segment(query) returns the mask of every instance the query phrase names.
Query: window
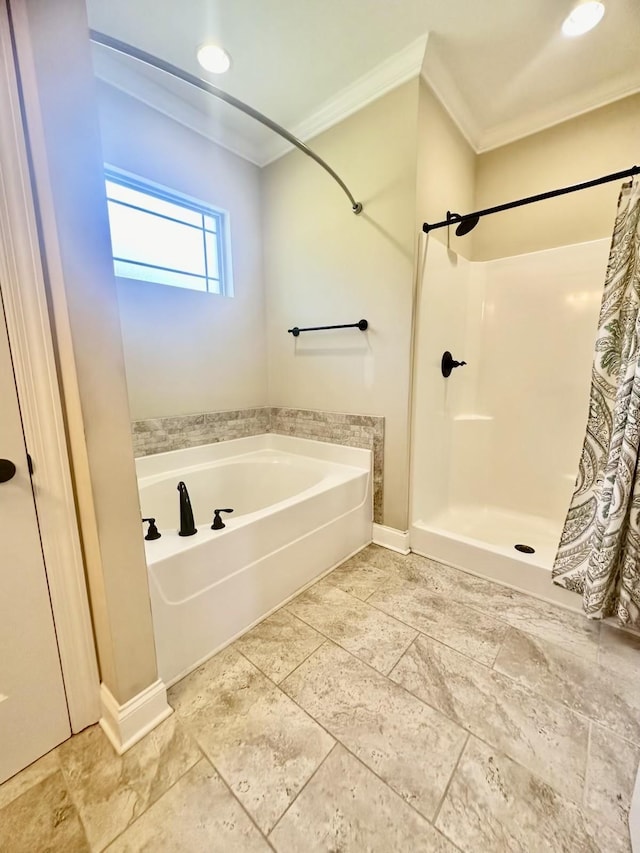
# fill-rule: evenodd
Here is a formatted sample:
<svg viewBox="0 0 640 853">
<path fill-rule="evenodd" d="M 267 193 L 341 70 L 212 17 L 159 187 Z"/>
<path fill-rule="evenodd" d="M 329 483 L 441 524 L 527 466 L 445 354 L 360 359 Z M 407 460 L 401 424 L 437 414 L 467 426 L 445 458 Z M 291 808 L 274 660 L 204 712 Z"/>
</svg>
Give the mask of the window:
<svg viewBox="0 0 640 853">
<path fill-rule="evenodd" d="M 200 291 L 232 296 L 228 240 L 228 217 L 225 213 L 154 184 L 111 170 L 105 170 L 106 186 L 115 275 Z"/>
</svg>

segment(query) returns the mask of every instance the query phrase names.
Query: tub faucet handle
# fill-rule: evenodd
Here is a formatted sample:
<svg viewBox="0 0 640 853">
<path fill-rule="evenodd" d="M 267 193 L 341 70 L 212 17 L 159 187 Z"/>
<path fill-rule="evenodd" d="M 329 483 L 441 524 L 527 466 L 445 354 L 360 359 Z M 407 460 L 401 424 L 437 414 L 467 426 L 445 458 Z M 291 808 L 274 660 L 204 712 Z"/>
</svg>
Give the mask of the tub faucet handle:
<svg viewBox="0 0 640 853">
<path fill-rule="evenodd" d="M 145 540 L 155 540 L 161 538 L 161 534 L 158 530 L 156 524 L 156 518 L 143 518 L 142 521 L 144 523 L 149 523 L 149 527 L 145 536 Z"/>
<path fill-rule="evenodd" d="M 220 512 L 232 513 L 234 509 L 228 508 L 223 508 L 221 509 L 215 509 L 213 523 L 211 529 L 217 530 L 222 529 L 226 526 L 222 520 L 220 516 Z"/>
</svg>

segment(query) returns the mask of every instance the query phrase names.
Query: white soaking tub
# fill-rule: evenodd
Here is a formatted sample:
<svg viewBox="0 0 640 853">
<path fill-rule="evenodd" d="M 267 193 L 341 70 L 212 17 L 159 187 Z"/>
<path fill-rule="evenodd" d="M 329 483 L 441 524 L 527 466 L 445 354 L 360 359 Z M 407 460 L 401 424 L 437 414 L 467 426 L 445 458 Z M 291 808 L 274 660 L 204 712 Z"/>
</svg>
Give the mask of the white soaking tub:
<svg viewBox="0 0 640 853">
<path fill-rule="evenodd" d="M 138 458 L 136 464 L 143 517 L 155 517 L 162 538 L 145 542 L 160 679 L 170 685 L 271 612 L 302 588 L 372 540 L 371 451 L 278 435 L 267 434 Z M 177 483 L 183 479 L 190 494 L 197 535 L 179 537 L 179 497 Z M 226 526 L 223 530 L 211 530 L 214 509 L 233 507 L 233 514 L 220 514 Z"/>
</svg>

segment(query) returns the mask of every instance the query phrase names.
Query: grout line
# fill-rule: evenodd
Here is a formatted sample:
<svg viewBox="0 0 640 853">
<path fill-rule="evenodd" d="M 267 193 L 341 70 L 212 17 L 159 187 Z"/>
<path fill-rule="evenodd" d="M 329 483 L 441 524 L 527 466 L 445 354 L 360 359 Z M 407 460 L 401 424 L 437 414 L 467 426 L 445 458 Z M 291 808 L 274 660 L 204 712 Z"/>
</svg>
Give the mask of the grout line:
<svg viewBox="0 0 640 853">
<path fill-rule="evenodd" d="M 535 771 L 523 764 L 518 760 L 514 758 L 503 749 L 494 745 L 484 737 L 471 731 L 471 736 L 486 746 L 491 750 L 498 753 L 544 785 L 553 791 L 555 795 L 563 800 L 573 804 L 580 808 L 580 802 L 564 791 L 558 789 L 554 784 L 544 777 L 537 771 Z"/>
<path fill-rule="evenodd" d="M 314 655 L 328 643 L 334 643 L 330 639 L 325 637 L 322 635 L 324 639 L 322 643 L 315 649 L 302 661 L 286 676 L 278 683 L 276 685 L 284 694 L 288 696 L 285 690 L 283 690 L 281 685 L 291 676 L 308 660 Z"/>
<path fill-rule="evenodd" d="M 437 809 L 433 818 L 429 819 L 401 794 L 397 791 L 384 779 L 375 771 L 370 768 L 362 759 L 338 740 L 339 745 L 356 761 L 368 772 L 375 776 L 380 782 L 394 794 L 401 799 L 403 803 L 411 808 L 414 812 L 420 818 L 429 824 L 444 838 L 448 841 L 455 851 L 461 850 L 457 845 L 453 844 L 443 832 L 435 826 L 435 822 L 439 809 Z M 451 775 L 452 778 L 454 774 L 467 741 L 466 740 Z M 450 779 L 446 787 L 447 791 L 451 780 Z"/>
<path fill-rule="evenodd" d="M 92 853 L 100 853 L 105 850 L 117 840 L 127 833 L 140 819 L 170 791 L 192 770 L 202 761 L 207 759 L 195 738 L 189 732 L 189 737 L 194 741 L 201 756 L 197 760 L 197 761 L 181 774 L 165 791 L 153 801 L 148 803 L 144 810 L 139 814 L 122 830 L 102 847 L 95 847 L 91 846 Z M 181 720 L 181 726 L 186 724 Z"/>
<path fill-rule="evenodd" d="M 587 781 L 591 752 L 592 738 L 593 722 L 590 720 L 588 729 L 587 746 L 584 779 L 582 798 L 580 805 L 583 809 L 587 810 Z"/>
<path fill-rule="evenodd" d="M 318 726 L 324 730 L 326 734 L 333 738 L 336 742 L 332 748 L 331 752 L 334 750 L 336 745 L 340 746 L 379 780 L 383 784 L 395 794 L 418 815 L 429 823 L 433 823 L 410 802 L 405 797 L 402 793 L 397 790 L 375 770 L 364 762 L 349 746 L 334 733 L 327 728 L 303 706 L 298 703 L 294 697 L 283 691 L 288 698 L 307 715 L 316 722 Z M 373 671 L 380 675 L 375 669 Z M 450 722 L 449 718 L 445 718 Z M 415 699 L 416 697 L 410 694 Z"/>
<path fill-rule="evenodd" d="M 191 725 L 184 720 L 183 723 L 198 746 L 202 753 L 202 759 L 211 766 L 227 789 L 234 800 L 237 803 L 261 836 L 265 839 L 271 848 L 274 849 L 272 845 L 265 834 L 258 825 L 256 821 L 234 792 L 227 781 L 224 776 L 204 750 L 197 738 L 191 731 Z"/>
<path fill-rule="evenodd" d="M 4 808 L 8 807 L 20 797 L 32 790 L 33 787 L 40 784 L 48 779 L 56 773 L 62 771 L 62 767 L 59 752 L 55 759 L 57 763 L 51 770 L 22 789 L 17 785 L 18 792 L 4 803 L 0 808 L 0 816 Z M 6 784 L 5 790 L 9 790 L 9 784 L 14 780 L 22 773 L 24 773 L 41 760 L 56 752 L 62 744 L 59 744 L 40 757 L 34 760 L 24 768 L 5 780 L 0 786 L 0 794 Z M 63 773 L 63 780 L 66 787 L 67 781 Z"/>
<path fill-rule="evenodd" d="M 508 637 L 512 630 L 516 630 L 509 626 L 498 646 L 498 648 L 491 664 L 490 665 L 490 669 L 495 672 L 505 675 L 500 670 L 496 669 L 496 663 L 499 656 L 504 647 Z"/>
<path fill-rule="evenodd" d="M 83 830 L 88 847 L 92 850 L 92 846 L 89 840 L 86 825 L 79 807 L 73 795 L 62 760 L 59 758 L 59 768 L 63 778 L 67 794 L 75 810 Z M 111 840 L 102 848 L 103 849 L 111 843 Z M 93 725 L 98 725 L 97 723 Z"/>
<path fill-rule="evenodd" d="M 241 650 L 236 648 L 232 645 L 228 648 L 233 648 L 240 656 L 244 658 L 262 674 L 276 687 L 279 687 L 281 683 L 293 673 L 325 644 L 326 640 L 325 635 L 320 635 L 324 639 L 310 652 L 288 673 L 281 678 L 279 682 L 277 682 L 270 676 L 244 652 Z"/>
<path fill-rule="evenodd" d="M 408 650 L 414 643 L 416 639 L 420 636 L 420 633 L 416 630 L 415 636 L 413 637 L 386 673 L 381 673 L 391 681 L 392 680 L 390 677 L 391 673 L 396 667 L 404 656 Z"/>
<path fill-rule="evenodd" d="M 471 733 L 469 733 L 461 749 L 454 767 L 448 781 L 443 794 L 437 807 L 432 820 L 433 825 L 437 828 L 436 823 L 445 800 L 447 796 L 454 777 L 457 771 L 464 752 L 471 737 Z M 442 834 L 445 835 L 444 831 Z"/>
<path fill-rule="evenodd" d="M 300 790 L 293 799 L 287 806 L 274 825 L 269 832 L 269 836 L 274 832 L 277 827 L 306 788 L 339 744 L 339 742 L 333 737 L 334 742 L 331 748 L 302 786 Z"/>
<path fill-rule="evenodd" d="M 425 634 L 412 626 L 406 625 L 415 631 L 418 630 L 418 634 L 412 640 L 391 669 L 388 674 L 382 673 L 344 647 L 338 642 L 329 637 L 313 625 L 307 622 L 298 615 L 288 611 L 289 614 L 311 628 L 324 638 L 323 642 L 300 662 L 295 668 L 282 679 L 280 683 L 273 682 L 273 680 L 248 658 L 246 659 L 259 671 L 278 689 L 292 701 L 296 705 L 301 709 L 301 711 L 311 719 L 332 738 L 335 742 L 340 744 L 346 751 L 362 764 L 364 763 L 343 743 L 341 739 L 337 737 L 330 731 L 305 708 L 298 703 L 294 698 L 287 693 L 282 685 L 289 677 L 293 675 L 302 664 L 312 656 L 327 643 L 332 646 L 337 647 L 379 676 L 385 678 L 389 684 L 394 686 L 396 689 L 400 689 L 413 698 L 451 722 L 458 726 L 461 730 L 466 731 L 467 735 L 465 742 L 458 758 L 458 760 L 449 780 L 447 787 L 432 822 L 436 820 L 447 794 L 450 785 L 459 763 L 462 755 L 472 735 L 489 746 L 489 748 L 505 755 L 511 761 L 518 766 L 523 767 L 524 770 L 534 776 L 541 779 L 541 781 L 560 796 L 570 801 L 572 799 L 565 794 L 559 791 L 551 783 L 534 773 L 528 768 L 521 764 L 505 752 L 484 740 L 465 726 L 461 725 L 458 720 L 453 720 L 446 714 L 442 712 L 439 708 L 435 708 L 413 693 L 402 685 L 392 681 L 389 677 L 390 673 L 395 669 L 400 660 L 419 636 Z M 297 798 L 317 771 L 321 765 L 335 749 L 335 743 L 334 745 L 318 767 L 289 806 L 287 808 L 276 824 L 280 821 L 286 812 Z M 404 802 L 407 802 L 402 795 L 391 786 L 386 780 L 379 776 L 376 772 L 366 765 L 364 765 L 368 771 L 374 774 L 386 786 L 403 799 Z M 483 667 L 486 669 L 497 672 L 474 658 L 471 658 L 456 649 L 451 649 L 455 652 L 472 661 L 477 666 Z M 392 573 L 379 587 L 370 594 L 369 598 L 382 588 L 395 577 Z M 520 630 L 505 620 L 497 620 L 506 624 L 510 630 Z M 442 641 L 429 637 L 429 635 L 425 635 L 435 642 L 449 648 L 446 643 L 442 643 Z M 418 814 L 425 820 L 425 816 L 412 806 L 411 803 L 406 803 Z M 411 585 L 411 582 L 399 576 L 399 580 Z M 591 731 L 592 721 L 586 718 L 589 722 L 589 735 Z M 403 623 L 395 617 L 390 617 L 405 625 L 407 623 Z M 375 610 L 381 610 L 374 605 L 370 604 Z M 356 595 L 352 597 L 362 602 L 364 599 L 358 599 Z M 236 650 L 243 657 L 247 656 Z M 515 683 L 515 679 L 510 678 L 509 680 Z M 529 690 L 527 691 L 535 695 L 534 691 Z M 496 655 L 496 660 L 499 653 L 499 649 Z M 264 838 L 264 833 L 259 830 Z M 351 595 L 344 590 L 341 591 Z M 473 611 L 474 608 L 467 608 Z M 237 799 L 231 790 L 232 795 Z M 501 646 L 501 648 L 504 643 L 504 639 Z M 504 676 L 504 673 L 498 673 Z M 585 772 L 585 781 L 586 779 L 586 770 Z M 481 609 L 479 612 L 484 613 Z M 245 810 L 240 802 L 241 807 Z M 213 762 L 210 762 L 213 767 Z M 252 820 L 255 826 L 255 821 Z M 416 584 L 422 586 L 422 584 Z M 386 611 L 380 611 L 383 613 Z M 388 616 L 391 614 L 385 614 Z M 335 587 L 339 589 L 340 587 Z"/>
</svg>

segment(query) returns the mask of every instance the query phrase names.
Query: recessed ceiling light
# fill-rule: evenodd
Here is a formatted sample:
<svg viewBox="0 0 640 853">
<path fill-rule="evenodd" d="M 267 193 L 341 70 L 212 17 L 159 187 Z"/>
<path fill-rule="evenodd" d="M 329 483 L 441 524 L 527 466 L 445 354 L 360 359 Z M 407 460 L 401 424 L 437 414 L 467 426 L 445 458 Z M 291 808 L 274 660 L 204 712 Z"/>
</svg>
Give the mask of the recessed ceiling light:
<svg viewBox="0 0 640 853">
<path fill-rule="evenodd" d="M 577 5 L 571 12 L 565 20 L 562 26 L 562 31 L 565 36 L 575 36 L 583 34 L 595 27 L 603 17 L 605 10 L 604 4 L 595 0 L 588 0 Z"/>
<path fill-rule="evenodd" d="M 198 61 L 202 67 L 211 72 L 218 74 L 225 73 L 229 69 L 231 62 L 229 54 L 220 46 L 213 44 L 205 44 L 198 49 L 197 56 Z"/>
</svg>

